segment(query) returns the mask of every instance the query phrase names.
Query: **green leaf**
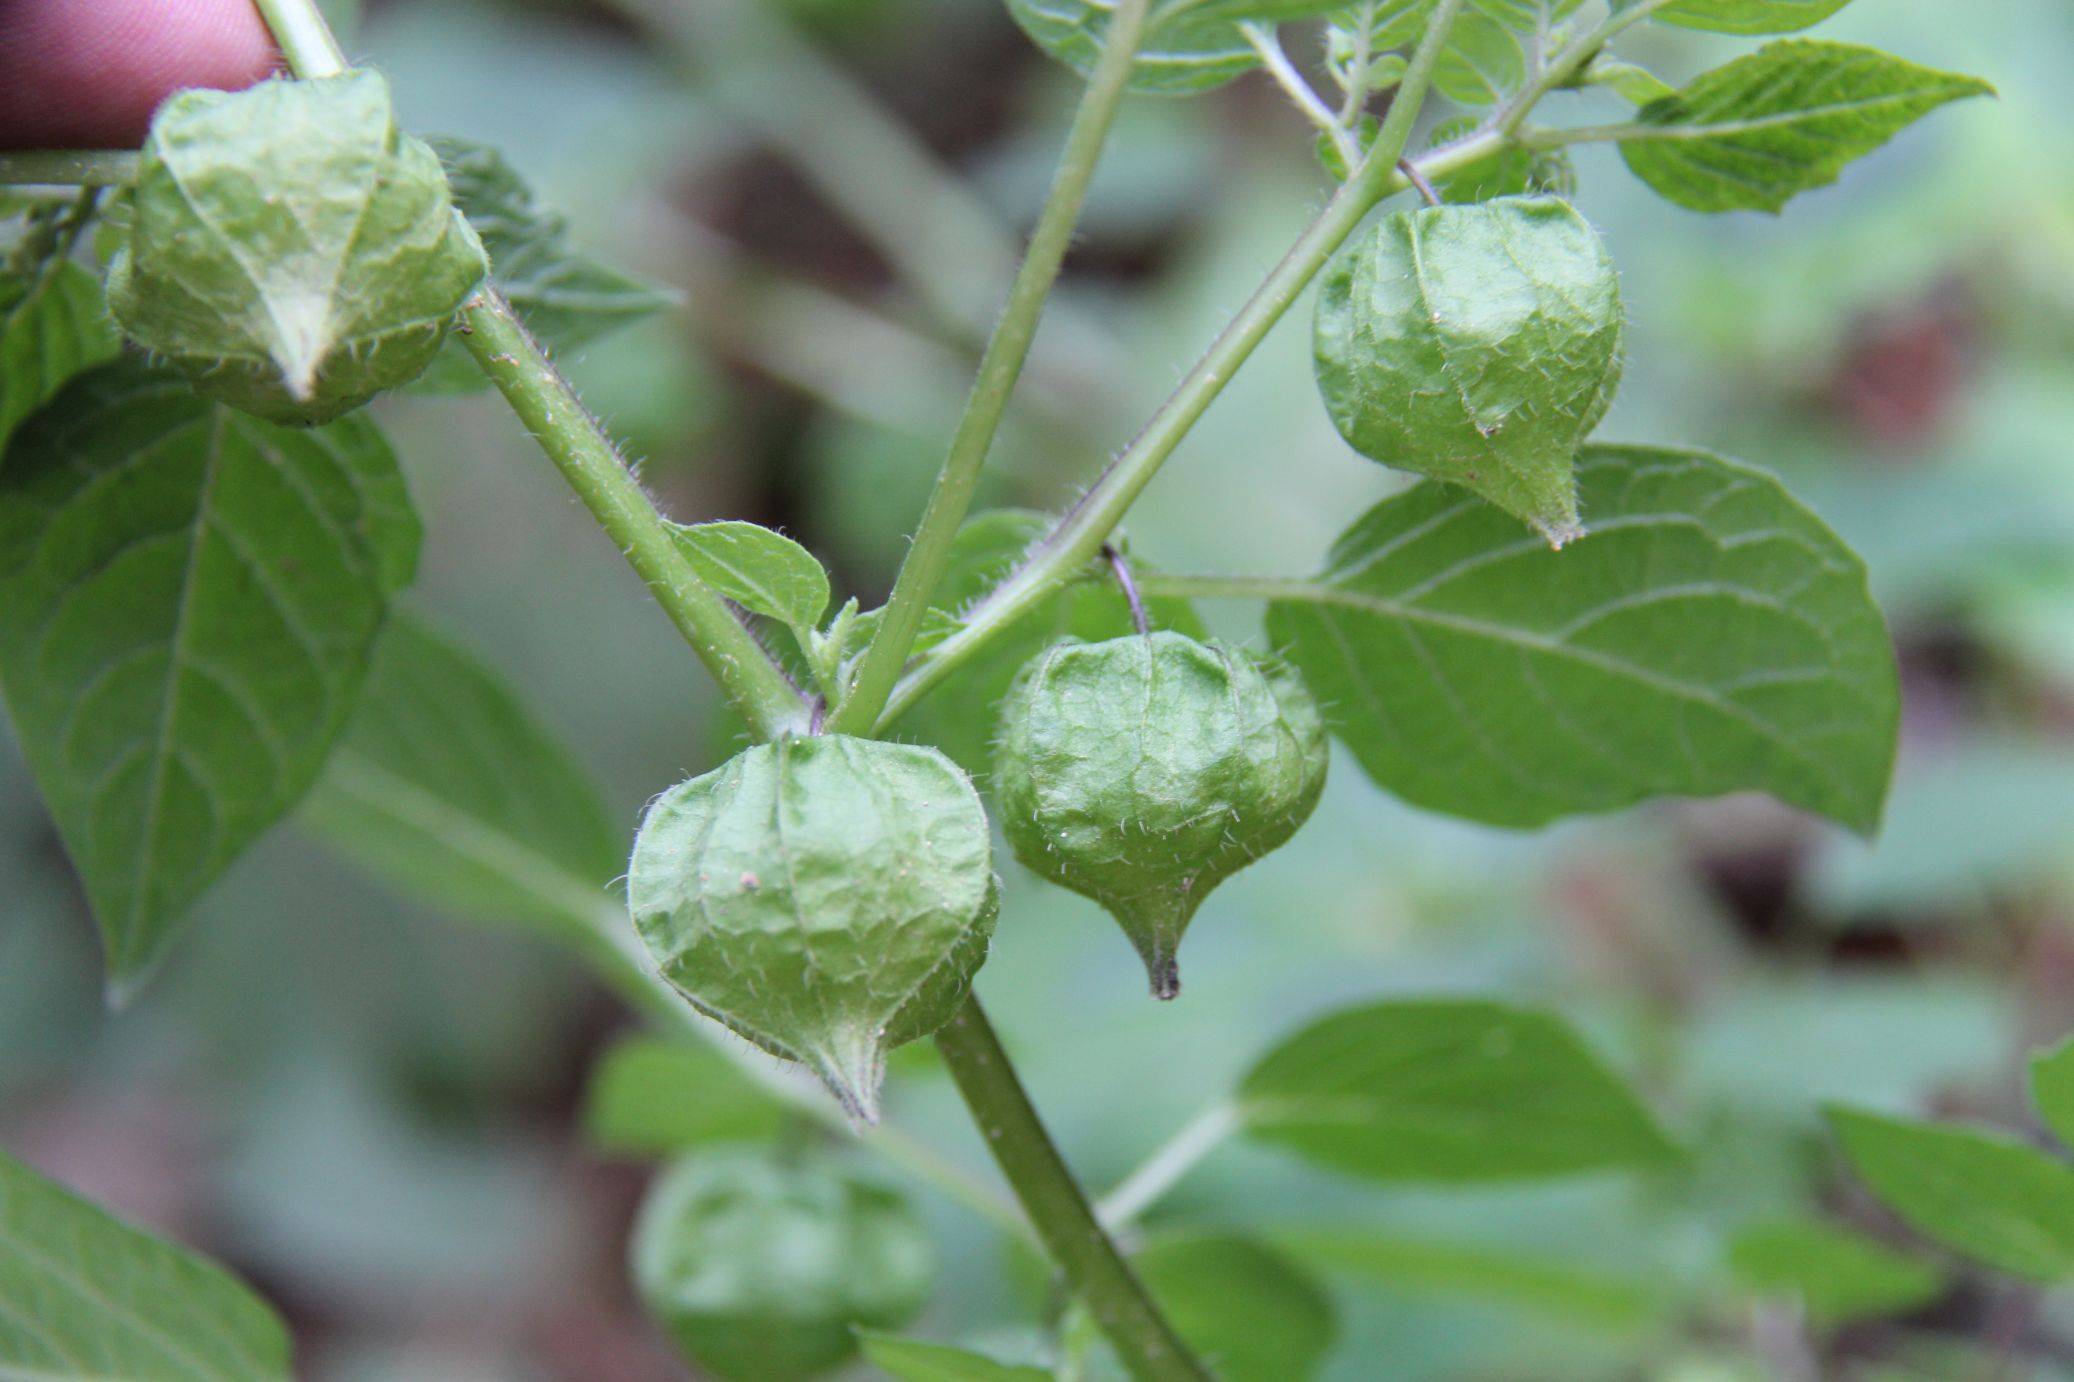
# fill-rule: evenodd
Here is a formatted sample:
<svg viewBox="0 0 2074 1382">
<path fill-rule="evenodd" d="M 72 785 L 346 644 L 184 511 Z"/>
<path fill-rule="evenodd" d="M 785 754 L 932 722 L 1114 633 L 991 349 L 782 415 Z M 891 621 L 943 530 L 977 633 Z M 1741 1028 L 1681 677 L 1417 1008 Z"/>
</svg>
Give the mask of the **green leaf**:
<svg viewBox="0 0 2074 1382">
<path fill-rule="evenodd" d="M 2035 1053 L 2030 1061 L 2030 1085 L 2032 1102 L 2041 1121 L 2066 1148 L 2074 1149 L 2074 1038 L 2069 1038 L 2058 1045 Z"/>
<path fill-rule="evenodd" d="M 1675 0 L 1651 16 L 1657 21 L 1690 28 L 1739 35 L 1754 35 L 1792 32 L 1811 27 L 1843 8 L 1851 0 Z"/>
<path fill-rule="evenodd" d="M 1127 601 L 1112 579 L 1100 578 L 1076 583 L 1039 603 L 915 706 L 901 722 L 901 731 L 937 746 L 967 771 L 982 779 L 989 773 L 1003 699 L 1022 665 L 1058 636 L 1074 636 L 1091 643 L 1122 636 L 1135 630 Z M 1030 548 L 1052 525 L 1051 517 L 1031 510 L 999 509 L 975 515 L 958 532 L 937 600 L 946 612 L 964 609 L 1012 572 Z M 1150 625 L 1202 639 L 1207 633 L 1187 600 L 1149 597 L 1145 607 Z"/>
<path fill-rule="evenodd" d="M 1664 1315 L 1666 1303 L 1661 1291 L 1650 1282 L 1605 1274 L 1567 1262 L 1527 1256 L 1499 1249 L 1408 1239 L 1361 1230 L 1322 1230 L 1276 1234 L 1276 1243 L 1307 1263 L 1374 1281 L 1411 1294 L 1482 1299 L 1605 1333 L 1630 1333 Z"/>
<path fill-rule="evenodd" d="M 1614 810 L 1655 795 L 1707 796 L 1758 789 L 1867 833 L 1877 825 L 1895 754 L 1899 698 L 1893 655 L 1858 558 L 1767 474 L 1699 452 L 1591 445 L 1577 461 L 1587 536 L 1558 553 L 1464 491 L 1429 481 L 1377 505 L 1336 542 L 1324 576 L 1273 601 L 1267 619 L 1272 643 L 1289 651 L 1327 710 L 1328 721 L 1375 781 L 1416 805 L 1493 824 L 1530 828 L 1572 813 Z"/>
<path fill-rule="evenodd" d="M 17 432 L 0 479 L 0 685 L 32 770 L 81 876 L 101 929 L 113 992 L 130 992 L 173 941 L 183 909 L 305 793 L 354 706 L 389 594 L 411 575 L 420 534 L 392 454 L 372 423 L 354 418 L 314 431 L 283 430 L 197 397 L 175 376 L 126 361 L 82 375 Z"/>
<path fill-rule="evenodd" d="M 593 945 L 600 913 L 613 914 L 618 932 L 628 930 L 606 884 L 624 868 L 626 840 L 579 761 L 496 671 L 413 617 L 392 618 L 377 647 L 362 702 L 299 818 L 341 852 L 402 891 L 436 906 L 491 920 L 527 923 L 554 937 Z"/>
<path fill-rule="evenodd" d="M 742 521 L 722 521 L 675 528 L 678 545 L 701 576 L 723 596 L 751 611 L 783 622 L 803 637 L 815 629 L 830 600 L 830 584 L 825 570 L 814 556 L 794 540 L 755 524 Z"/>
<path fill-rule="evenodd" d="M 535 204 L 532 189 L 496 149 L 457 137 L 435 135 L 426 141 L 440 158 L 454 201 L 479 237 L 490 261 L 490 281 L 509 301 L 530 330 L 555 354 L 564 354 L 673 304 L 670 292 L 577 252 L 570 244 L 566 217 Z M 421 388 L 450 393 L 489 386 L 488 382 L 463 348 L 451 341 L 418 384 Z"/>
<path fill-rule="evenodd" d="M 1573 13 L 1582 6 L 1583 0 L 1470 0 L 1475 9 L 1495 20 L 1521 32 L 1533 33 Z"/>
<path fill-rule="evenodd" d="M 1002 1363 L 983 1354 L 943 1344 L 860 1330 L 858 1334 L 866 1360 L 900 1382 L 1049 1382 L 1053 1375 L 1043 1369 Z"/>
<path fill-rule="evenodd" d="M 1325 13 L 1344 0 L 1178 0 L 1155 7 L 1133 68 L 1129 89 L 1143 93 L 1184 95 L 1209 90 L 1257 66 L 1259 57 L 1238 26 L 1245 21 L 1277 22 Z M 1049 55 L 1086 76 L 1098 60 L 1115 0 L 1006 0 L 1010 14 L 1030 38 Z"/>
<path fill-rule="evenodd" d="M 1614 58 L 1609 54 L 1602 54 L 1585 69 L 1583 79 L 1587 85 L 1604 86 L 1635 106 L 1644 106 L 1676 94 L 1676 89 L 1654 73 L 1641 66 Z"/>
<path fill-rule="evenodd" d="M 1441 999 L 1387 1002 L 1340 1011 L 1316 1022 L 1278 1045 L 1246 1076 L 1239 1095 L 1242 1124 L 1251 1135 L 1332 1167 L 1375 1180 L 1465 1183 L 1541 1178 L 1607 1169 L 1656 1166 L 1679 1156 L 1641 1104 L 1562 1021 L 1549 1014 L 1482 1001 Z"/>
<path fill-rule="evenodd" d="M 1491 106 L 1521 86 L 1526 76 L 1526 57 L 1516 30 L 1481 12 L 1473 11 L 1459 15 L 1434 70 L 1433 86 L 1451 101 L 1474 107 Z"/>
<path fill-rule="evenodd" d="M 243 91 L 186 90 L 170 98 L 156 113 L 133 194 L 131 234 L 109 268 L 108 306 L 125 333 L 146 349 L 178 365 L 203 392 L 275 421 L 307 424 L 328 420 L 419 374 L 439 351 L 459 307 L 487 271 L 482 247 L 468 225 L 454 215 L 444 174 L 432 150 L 396 129 L 385 79 L 368 70 L 312 81 L 268 81 Z"/>
<path fill-rule="evenodd" d="M 1993 93 L 1987 82 L 1922 67 L 1870 48 L 1787 39 L 1699 76 L 1675 95 L 1653 103 L 1636 114 L 1640 131 L 1621 139 L 1621 152 L 1631 170 L 1664 198 L 1694 211 L 1779 210 L 1796 194 L 1833 183 L 1847 164 L 1874 150 L 1926 113 L 1953 100 Z"/>
<path fill-rule="evenodd" d="M 2008 1272 L 2049 1284 L 2074 1278 L 2074 1170 L 2034 1147 L 1989 1132 L 1888 1117 L 1836 1106 L 1828 1114 L 1845 1155 L 1870 1190 L 1913 1228 L 1947 1247 Z"/>
<path fill-rule="evenodd" d="M 177 1379 L 181 1382 L 253 1382 L 290 1377 L 290 1344 L 285 1326 L 263 1300 L 215 1263 L 119 1220 L 96 1205 L 0 1153 L 0 1375 L 23 1379 Z"/>
<path fill-rule="evenodd" d="M 616 1043 L 593 1069 L 586 1094 L 584 1122 L 587 1138 L 603 1151 L 632 1156 L 667 1156 L 712 1142 L 762 1140 L 775 1136 L 784 1123 L 784 1107 L 726 1056 L 710 1046 L 649 1037 L 631 1037 Z"/>
<path fill-rule="evenodd" d="M 1943 1277 L 1936 1267 L 1856 1231 L 1811 1220 L 1786 1220 L 1750 1226 L 1737 1234 L 1729 1246 L 1729 1263 L 1737 1279 L 1754 1294 L 1794 1298 L 1816 1324 L 1830 1325 L 1907 1312 L 1932 1301 L 1943 1288 Z"/>
<path fill-rule="evenodd" d="M 58 258 L 30 271 L 0 271 L 0 453 L 16 427 L 77 373 L 114 357 L 119 344 L 103 307 L 100 284 L 93 274 L 78 264 Z"/>
<path fill-rule="evenodd" d="M 1282 1255 L 1251 1240 L 1227 1236 L 1195 1235 L 1154 1240 L 1133 1257 L 1132 1265 L 1176 1331 L 1221 1382 L 1299 1382 L 1314 1376 L 1340 1333 L 1337 1313 L 1329 1296 L 1308 1275 Z"/>
</svg>

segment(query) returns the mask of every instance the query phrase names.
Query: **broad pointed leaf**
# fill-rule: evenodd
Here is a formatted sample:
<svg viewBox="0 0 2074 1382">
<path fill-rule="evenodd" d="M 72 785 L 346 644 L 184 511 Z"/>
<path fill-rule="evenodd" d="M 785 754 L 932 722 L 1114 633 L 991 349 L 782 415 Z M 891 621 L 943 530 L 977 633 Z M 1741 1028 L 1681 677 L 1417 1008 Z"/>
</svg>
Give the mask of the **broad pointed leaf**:
<svg viewBox="0 0 2074 1382">
<path fill-rule="evenodd" d="M 1494 824 L 1530 828 L 1570 814 L 1613 810 L 1653 796 L 1761 790 L 1867 833 L 1877 826 L 1895 754 L 1899 702 L 1894 657 L 1859 559 L 1769 475 L 1701 452 L 1601 445 L 1587 447 L 1577 462 L 1585 537 L 1559 553 L 1465 491 L 1430 481 L 1380 503 L 1342 536 L 1316 584 L 1293 585 L 1269 607 L 1268 632 L 1308 678 L 1333 728 L 1376 782 L 1419 806 Z"/>
<path fill-rule="evenodd" d="M 1132 1265 L 1177 1332 L 1220 1382 L 1301 1382 L 1315 1376 L 1339 1334 L 1338 1314 L 1331 1299 L 1308 1273 L 1280 1253 L 1250 1239 L 1224 1235 L 1192 1235 L 1154 1240 L 1132 1257 Z"/>
<path fill-rule="evenodd" d="M 530 187 L 496 149 L 456 137 L 434 136 L 427 140 L 444 166 L 453 200 L 479 236 L 490 261 L 490 282 L 502 292 L 528 327 L 552 352 L 565 353 L 670 306 L 673 296 L 657 286 L 580 253 L 571 245 L 566 217 L 537 205 Z M 458 344 L 450 342 L 419 383 L 419 388 L 449 393 L 487 386 L 486 378 Z"/>
<path fill-rule="evenodd" d="M 32 770 L 82 878 L 100 926 L 114 993 L 132 989 L 173 941 L 184 908 L 305 793 L 354 706 L 389 594 L 412 574 L 419 531 L 393 457 L 373 424 L 357 417 L 311 431 L 278 428 L 197 397 L 176 377 L 126 361 L 81 376 L 17 433 L 0 476 L 0 687 Z"/>
<path fill-rule="evenodd" d="M 1054 1374 L 1039 1368 L 1004 1363 L 980 1353 L 958 1347 L 906 1337 L 860 1330 L 858 1334 L 865 1360 L 899 1382 L 1050 1382 Z"/>
<path fill-rule="evenodd" d="M 0 271 L 0 453 L 14 429 L 74 375 L 113 356 L 119 345 L 102 303 L 100 286 L 93 274 L 75 262 L 57 259 L 27 271 Z"/>
<path fill-rule="evenodd" d="M 1570 1262 L 1492 1247 L 1412 1239 L 1358 1228 L 1283 1232 L 1275 1236 L 1276 1243 L 1304 1263 L 1381 1285 L 1409 1295 L 1486 1300 L 1595 1331 L 1613 1334 L 1630 1333 L 1666 1314 L 1672 1302 L 1668 1294 L 1650 1281 L 1610 1274 Z"/>
<path fill-rule="evenodd" d="M 496 671 L 417 619 L 393 618 L 381 638 L 361 704 L 302 812 L 301 821 L 339 850 L 406 893 L 438 907 L 492 920 L 522 922 L 559 937 L 592 943 L 601 915 L 621 912 L 606 886 L 625 866 L 626 832 L 612 820 L 582 764 Z M 621 917 L 618 926 L 631 952 L 632 932 Z"/>
<path fill-rule="evenodd" d="M 1749 35 L 1795 32 L 1812 26 L 1843 8 L 1851 0 L 1674 0 L 1651 16 L 1660 22 L 1723 33 Z"/>
<path fill-rule="evenodd" d="M 783 1104 L 711 1043 L 635 1036 L 616 1043 L 592 1070 L 586 1094 L 584 1124 L 589 1141 L 607 1152 L 636 1156 L 671 1156 L 715 1141 L 766 1140 L 778 1134 L 787 1115 Z"/>
<path fill-rule="evenodd" d="M 2033 1104 L 2039 1117 L 2065 1148 L 2074 1151 L 2074 1037 L 2056 1046 L 2034 1054 L 2030 1064 L 2030 1085 Z"/>
<path fill-rule="evenodd" d="M 1953 100 L 1992 93 L 1990 85 L 1972 77 L 1928 69 L 1874 49 L 1824 42 L 1787 39 L 1700 76 L 1675 95 L 1645 106 L 1636 116 L 1641 131 L 1621 141 L 1621 152 L 1631 170 L 1661 196 L 1702 213 L 1754 208 L 1777 212 L 1796 194 L 1833 183 L 1847 164 L 1879 147 L 1921 116 Z"/>
<path fill-rule="evenodd" d="M 289 1337 L 281 1321 L 257 1295 L 215 1263 L 116 1218 L 97 1206 L 0 1152 L 0 1376 L 18 1379 L 132 1379 L 171 1382 L 285 1382 L 290 1375 Z"/>
<path fill-rule="evenodd" d="M 1934 1299 L 1943 1287 L 1943 1275 L 1935 1266 L 1856 1231 L 1813 1220 L 1783 1220 L 1752 1225 L 1737 1234 L 1729 1247 L 1729 1264 L 1737 1279 L 1754 1294 L 1791 1298 L 1816 1323 L 1829 1325 L 1910 1311 Z"/>
<path fill-rule="evenodd" d="M 1559 1018 L 1493 1002 L 1437 998 L 1376 1003 L 1321 1018 L 1267 1053 L 1239 1087 L 1240 1122 L 1253 1137 L 1372 1181 L 1521 1181 L 1621 1166 L 1656 1166 L 1679 1155 L 1640 1103 Z"/>
<path fill-rule="evenodd" d="M 1828 1116 L 1847 1158 L 1871 1192 L 1916 1230 L 1947 1247 L 2013 1274 L 2048 1283 L 2074 1279 L 2074 1169 L 2036 1148 L 1996 1133 L 1889 1117 L 1847 1108 L 1832 1108 Z"/>
<path fill-rule="evenodd" d="M 1319 1020 L 1278 1045 L 1246 1076 L 1238 1096 L 1242 1125 L 1250 1135 L 1336 1169 L 1381 1181 L 1480 1182 L 1541 1178 L 1605 1169 L 1660 1166 L 1678 1155 L 1643 1106 L 1562 1021 L 1548 1014 L 1480 1000 L 1399 1000 L 1341 1011 Z"/>
</svg>

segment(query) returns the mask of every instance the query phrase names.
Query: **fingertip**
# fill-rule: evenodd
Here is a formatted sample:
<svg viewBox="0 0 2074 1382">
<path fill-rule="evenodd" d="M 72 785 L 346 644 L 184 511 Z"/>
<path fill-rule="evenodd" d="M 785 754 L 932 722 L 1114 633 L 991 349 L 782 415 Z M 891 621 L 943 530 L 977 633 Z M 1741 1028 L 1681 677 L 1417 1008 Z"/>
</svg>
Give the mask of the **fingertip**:
<svg viewBox="0 0 2074 1382">
<path fill-rule="evenodd" d="M 131 147 L 141 142 L 156 106 L 173 91 L 190 86 L 237 90 L 268 76 L 280 59 L 252 0 L 0 0 L 0 147 Z"/>
</svg>

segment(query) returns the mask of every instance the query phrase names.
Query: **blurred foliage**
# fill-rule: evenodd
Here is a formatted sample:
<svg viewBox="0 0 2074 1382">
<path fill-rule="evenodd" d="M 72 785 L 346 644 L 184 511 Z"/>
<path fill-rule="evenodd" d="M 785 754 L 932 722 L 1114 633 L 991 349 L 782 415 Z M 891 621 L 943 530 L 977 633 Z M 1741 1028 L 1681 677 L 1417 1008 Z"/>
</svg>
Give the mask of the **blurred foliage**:
<svg viewBox="0 0 2074 1382">
<path fill-rule="evenodd" d="M 1777 471 L 1866 556 L 1901 652 L 1907 711 L 1901 772 L 1884 834 L 1871 846 L 1752 799 L 1667 806 L 1526 834 L 1420 816 L 1337 763 L 1324 807 L 1289 848 L 1210 899 L 1181 1004 L 1156 1007 L 1096 907 L 1017 873 L 981 989 L 1062 1146 L 1100 1187 L 1242 1077 L 1272 1042 L 1333 1007 L 1389 995 L 1490 992 L 1561 1013 L 1659 1109 L 1690 1164 L 1531 1188 L 1378 1188 L 1245 1143 L 1219 1150 L 1162 1203 L 1151 1242 L 1215 1243 L 1218 1273 L 1271 1256 L 1338 1335 L 1321 1377 L 1400 1377 L 1976 1377 L 2018 1348 L 2037 1378 L 2074 1369 L 2074 1302 L 1950 1260 L 1926 1288 L 1917 1238 L 1849 1181 L 1819 1114 L 1824 1101 L 2027 1129 L 2022 1054 L 2074 1025 L 2074 201 L 2074 13 L 2060 0 L 1954 6 L 1860 1 L 1820 30 L 1991 77 L 2001 100 L 1960 105 L 1796 204 L 1793 217 L 1693 217 L 1659 203 L 1602 147 L 1577 151 L 1578 201 L 1613 249 L 1630 313 L 1628 381 L 1603 435 L 1712 447 Z M 161 987 L 119 1016 L 104 1011 L 85 907 L 12 746 L 0 749 L 0 1142 L 87 1195 L 208 1249 L 280 1304 L 311 1378 L 650 1378 L 682 1375 L 633 1305 L 621 1251 L 650 1156 L 779 1121 L 749 1090 L 684 1123 L 638 1118 L 617 1092 L 688 1077 L 668 1054 L 616 1052 L 586 1099 L 587 1073 L 630 1018 L 544 941 L 465 927 L 402 904 L 297 835 L 269 839 L 204 902 Z M 613 9 L 583 0 L 368 0 L 350 43 L 389 72 L 407 122 L 499 146 L 587 249 L 687 293 L 687 304 L 562 361 L 626 437 L 674 518 L 774 524 L 833 562 L 841 598 L 883 594 L 963 391 L 973 342 L 903 284 L 860 232 Z M 990 477 L 988 502 L 1057 507 L 1125 440 L 1324 194 L 1305 125 L 1251 77 L 1191 107 L 1145 99 L 1130 106 Z M 698 669 L 494 400 L 397 398 L 381 405 L 428 526 L 421 602 L 497 660 L 598 778 L 620 839 L 653 793 L 710 765 L 726 735 Z M 1399 482 L 1346 450 L 1314 399 L 1307 332 L 1293 321 L 1272 337 L 1132 515 L 1133 552 L 1164 570 L 1311 571 L 1330 537 Z M 782 0 L 783 8 L 973 187 L 1007 240 L 1033 216 L 1074 79 L 1028 47 L 999 6 L 963 0 Z M 943 1268 L 918 1334 L 1021 1362 L 1028 1348 L 975 1332 L 1006 1317 L 1034 1330 L 1053 1306 L 993 1227 L 910 1177 Z M 895 1066 L 888 1117 L 963 1167 L 985 1156 L 949 1082 L 921 1058 Z M 1643 35 L 1634 55 L 1675 85 L 1722 59 L 1718 40 L 1667 28 Z M 1826 1224 L 1819 1285 L 1774 1269 L 1779 1225 Z M 1259 642 L 1246 609 L 1203 606 L 1218 634 Z"/>
</svg>

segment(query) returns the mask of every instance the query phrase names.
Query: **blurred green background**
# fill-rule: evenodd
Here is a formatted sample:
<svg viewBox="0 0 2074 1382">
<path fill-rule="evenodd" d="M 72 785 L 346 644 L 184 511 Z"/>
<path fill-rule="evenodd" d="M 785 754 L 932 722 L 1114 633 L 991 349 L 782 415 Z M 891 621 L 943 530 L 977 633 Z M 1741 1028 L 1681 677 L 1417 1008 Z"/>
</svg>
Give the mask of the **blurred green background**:
<svg viewBox="0 0 2074 1382">
<path fill-rule="evenodd" d="M 982 992 L 1074 1165 L 1105 1186 L 1215 1096 L 1274 1038 L 1336 1003 L 1392 993 L 1480 993 L 1570 1014 L 1698 1152 L 1691 1172 L 1653 1182 L 1613 1176 L 1529 1191 L 1381 1191 L 1238 1146 L 1218 1152 L 1161 1212 L 1199 1225 L 1350 1226 L 1552 1260 L 1654 1283 L 1674 1302 L 1637 1323 L 1430 1281 L 1336 1281 L 1346 1331 L 1329 1377 L 1794 1376 L 1726 1275 L 1723 1244 L 1740 1225 L 1814 1208 L 1879 1229 L 1889 1223 L 1843 1180 L 1818 1120 L 1826 1098 L 2020 1124 L 2020 1054 L 2074 1026 L 2074 90 L 2074 10 L 2063 0 L 1860 0 L 1818 32 L 1993 80 L 2002 98 L 1945 110 L 1782 218 L 1690 216 L 1654 199 L 1603 148 L 1582 151 L 1578 200 L 1620 262 L 1632 318 L 1627 382 L 1603 437 L 1710 446 L 1773 469 L 1866 555 L 1901 649 L 1907 707 L 1902 769 L 1877 848 L 1756 799 L 1672 805 L 1526 835 L 1418 816 L 1339 763 L 1324 807 L 1291 846 L 1217 891 L 1190 932 L 1184 1000 L 1150 1004 L 1136 960 L 1097 908 L 1016 872 Z M 127 1012 L 105 1011 L 85 904 L 12 746 L 0 738 L 0 1141 L 83 1191 L 223 1257 L 284 1309 L 311 1378 L 647 1379 L 685 1375 L 629 1301 L 623 1237 L 651 1167 L 587 1148 L 580 1125 L 585 1073 L 631 1017 L 556 950 L 405 906 L 293 829 L 275 834 L 205 900 L 163 981 Z M 339 10 L 351 53 L 388 71 L 406 122 L 499 145 L 595 251 L 682 290 L 685 305 L 563 362 L 676 518 L 749 517 L 799 536 L 868 604 L 883 594 L 932 475 L 1020 230 L 1034 214 L 1077 82 L 1030 47 L 993 0 L 683 0 L 659 29 L 601 3 L 373 0 Z M 1287 243 L 1327 190 L 1300 119 L 1256 76 L 1202 100 L 1129 103 L 989 483 L 988 502 L 1057 506 L 1124 440 Z M 628 835 L 648 796 L 715 763 L 731 741 L 695 661 L 494 398 L 403 398 L 381 404 L 429 527 L 419 606 L 511 674 L 596 773 Z M 1341 444 L 1316 401 L 1302 312 L 1275 334 L 1150 491 L 1128 526 L 1134 551 L 1169 570 L 1308 572 L 1338 529 L 1399 481 Z M 1964 1272 L 1932 1307 L 1845 1337 L 1822 1365 L 1852 1376 L 2074 1376 L 2074 1303 Z M 1033 1317 L 1027 1285 L 985 1224 L 918 1187 L 946 1263 L 927 1334 Z M 930 160 L 880 163 L 814 125 L 838 117 L 800 54 L 740 18 L 776 9 Z M 898 1067 L 890 1116 L 984 1175 L 984 1154 L 943 1074 L 920 1056 Z M 1676 80 L 1743 50 L 1708 36 L 1653 26 L 1625 48 Z M 1254 609 L 1206 608 L 1219 632 L 1259 641 Z M 873 225 L 844 202 L 875 193 Z"/>
</svg>

